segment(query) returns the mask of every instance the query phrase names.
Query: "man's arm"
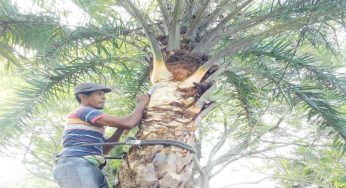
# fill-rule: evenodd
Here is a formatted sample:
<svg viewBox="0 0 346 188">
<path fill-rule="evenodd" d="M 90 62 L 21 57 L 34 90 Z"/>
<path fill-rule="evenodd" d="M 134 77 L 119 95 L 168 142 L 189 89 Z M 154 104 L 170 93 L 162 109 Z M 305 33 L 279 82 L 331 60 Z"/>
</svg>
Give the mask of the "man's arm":
<svg viewBox="0 0 346 188">
<path fill-rule="evenodd" d="M 149 97 L 148 93 L 143 95 L 137 97 L 137 99 L 138 103 L 136 107 L 133 112 L 129 115 L 128 116 L 119 118 L 111 115 L 106 114 L 101 117 L 95 121 L 95 124 L 99 126 L 107 126 L 116 127 L 122 129 L 130 129 L 135 127 L 139 122 L 142 118 L 143 112 L 149 101 Z"/>
<path fill-rule="evenodd" d="M 149 97 L 148 93 L 143 95 L 137 97 L 138 104 L 132 113 L 129 116 L 121 118 L 105 114 L 105 115 L 95 121 L 95 124 L 99 126 L 107 126 L 118 127 L 118 128 L 111 137 L 106 140 L 106 142 L 118 142 L 121 136 L 124 131 L 124 129 L 130 129 L 135 127 L 139 122 L 142 118 L 143 112 L 149 101 Z M 106 154 L 115 146 L 111 145 L 104 145 L 103 148 L 103 153 Z"/>
<path fill-rule="evenodd" d="M 142 118 L 143 112 L 148 103 L 149 103 L 150 97 L 155 91 L 158 88 L 162 86 L 158 85 L 154 85 L 146 94 L 139 96 L 137 96 L 137 101 L 138 103 L 133 113 L 126 117 L 122 118 L 118 118 L 114 116 L 107 115 L 107 114 L 103 116 L 95 121 L 95 124 L 99 126 L 107 126 L 118 127 L 118 128 L 110 138 L 105 141 L 108 142 L 118 142 L 125 129 L 130 129 L 135 127 Z M 103 146 L 103 153 L 106 154 L 115 146 L 108 145 L 104 145 L 106 146 Z"/>
<path fill-rule="evenodd" d="M 118 128 L 111 137 L 106 140 L 106 142 L 118 142 L 124 130 L 125 129 L 122 129 Z M 115 146 L 113 145 L 104 145 L 103 148 L 103 152 L 104 154 L 108 154 L 108 152 Z"/>
</svg>

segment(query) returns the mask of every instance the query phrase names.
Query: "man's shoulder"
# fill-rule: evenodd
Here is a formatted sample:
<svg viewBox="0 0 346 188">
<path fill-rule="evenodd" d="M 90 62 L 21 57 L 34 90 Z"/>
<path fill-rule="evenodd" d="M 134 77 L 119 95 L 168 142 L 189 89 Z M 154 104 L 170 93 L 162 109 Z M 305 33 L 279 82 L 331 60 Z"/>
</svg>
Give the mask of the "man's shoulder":
<svg viewBox="0 0 346 188">
<path fill-rule="evenodd" d="M 105 114 L 100 110 L 92 107 L 86 106 L 80 106 L 72 112 L 67 116 L 67 123 L 74 124 L 85 124 L 90 126 L 94 124 L 97 119 L 102 118 Z"/>
<path fill-rule="evenodd" d="M 81 106 L 74 111 L 77 113 L 86 112 L 97 111 L 102 112 L 102 111 L 93 107 L 87 106 Z"/>
<path fill-rule="evenodd" d="M 97 114 L 102 114 L 104 113 L 100 110 L 92 107 L 86 106 L 81 106 L 71 112 L 66 116 L 69 118 L 80 118 L 81 115 L 84 115 L 95 112 Z"/>
</svg>

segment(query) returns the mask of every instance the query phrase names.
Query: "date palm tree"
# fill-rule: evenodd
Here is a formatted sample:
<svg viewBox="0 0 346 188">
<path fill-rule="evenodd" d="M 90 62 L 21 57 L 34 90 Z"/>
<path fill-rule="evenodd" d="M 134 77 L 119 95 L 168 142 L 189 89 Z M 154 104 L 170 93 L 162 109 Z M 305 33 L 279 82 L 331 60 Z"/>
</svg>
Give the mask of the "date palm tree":
<svg viewBox="0 0 346 188">
<path fill-rule="evenodd" d="M 89 17 L 88 24 L 73 27 L 62 24 L 58 17 L 48 11 L 25 14 L 21 13 L 8 1 L 2 0 L 0 12 L 0 56 L 5 59 L 9 68 L 16 66 L 22 73 L 27 84 L 19 89 L 20 100 L 9 105 L 10 110 L 3 114 L 0 121 L 2 142 L 8 142 L 25 128 L 26 123 L 35 115 L 46 102 L 58 98 L 63 93 L 68 93 L 71 85 L 84 79 L 121 80 L 125 78 L 133 96 L 149 82 L 160 86 L 152 96 L 136 135 L 136 139 L 174 140 L 194 146 L 197 142 L 196 131 L 202 118 L 218 104 L 208 98 L 223 83 L 229 83 L 236 91 L 236 98 L 241 105 L 234 107 L 246 120 L 248 135 L 254 134 L 260 124 L 257 111 L 262 109 L 261 101 L 270 95 L 274 95 L 276 99 L 293 109 L 303 106 L 313 124 L 330 130 L 337 145 L 343 148 L 346 138 L 346 120 L 344 115 L 346 90 L 344 78 L 334 72 L 337 61 L 325 66 L 316 58 L 308 53 L 315 49 L 321 53 L 321 48 L 338 57 L 337 48 L 329 42 L 336 25 L 344 25 L 346 8 L 346 2 L 337 0 L 177 0 L 134 1 L 130 0 L 115 1 L 81 0 L 74 1 Z M 189 151 L 175 146 L 166 147 L 157 145 L 155 146 L 132 147 L 124 159 L 118 174 L 119 187 L 207 187 L 212 167 L 223 163 L 219 160 L 212 160 L 203 168 L 199 168 L 199 181 L 193 181 L 198 157 Z M 38 5 L 48 10 L 50 1 L 36 1 Z M 35 56 L 29 57 L 22 54 L 21 48 L 29 50 Z M 245 138 L 241 144 L 246 145 L 252 141 Z"/>
</svg>

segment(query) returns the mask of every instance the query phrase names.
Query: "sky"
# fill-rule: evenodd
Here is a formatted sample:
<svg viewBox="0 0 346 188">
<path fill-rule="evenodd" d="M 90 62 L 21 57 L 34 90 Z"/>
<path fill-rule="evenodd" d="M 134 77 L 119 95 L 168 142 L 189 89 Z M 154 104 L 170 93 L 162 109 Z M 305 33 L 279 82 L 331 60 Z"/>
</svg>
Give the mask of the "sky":
<svg viewBox="0 0 346 188">
<path fill-rule="evenodd" d="M 246 182 L 255 182 L 269 176 L 268 174 L 258 173 L 256 171 L 257 168 L 261 168 L 263 164 L 263 161 L 258 159 L 243 159 L 229 165 L 221 174 L 211 180 L 210 185 L 211 188 L 220 188 L 223 186 L 234 184 L 233 188 L 273 188 L 276 186 L 275 182 L 269 179 L 260 182 L 256 184 L 240 184 Z M 11 187 L 15 187 L 16 183 L 23 181 L 29 177 L 28 173 L 21 162 L 21 156 L 5 157 L 0 157 L 0 186 Z M 68 7 L 63 13 L 67 15 L 66 19 L 62 20 L 63 24 L 72 26 L 79 25 L 84 23 L 88 20 L 88 16 L 86 14 L 70 1 L 66 0 L 55 1 L 65 8 Z M 19 9 L 24 12 L 36 11 L 40 10 L 40 8 L 32 4 L 30 0 L 12 0 L 17 4 Z M 0 90 L 0 96 L 5 95 L 3 90 Z M 341 37 L 345 37 L 345 31 Z M 57 9 L 57 11 L 64 11 L 61 9 Z"/>
<path fill-rule="evenodd" d="M 24 180 L 29 177 L 29 175 L 26 171 L 26 170 L 21 163 L 21 161 L 20 159 L 16 159 L 13 157 L 0 157 L 0 166 L 2 167 L 0 171 L 0 185 L 3 186 L 8 186 L 12 184 L 13 185 L 20 181 Z"/>
</svg>

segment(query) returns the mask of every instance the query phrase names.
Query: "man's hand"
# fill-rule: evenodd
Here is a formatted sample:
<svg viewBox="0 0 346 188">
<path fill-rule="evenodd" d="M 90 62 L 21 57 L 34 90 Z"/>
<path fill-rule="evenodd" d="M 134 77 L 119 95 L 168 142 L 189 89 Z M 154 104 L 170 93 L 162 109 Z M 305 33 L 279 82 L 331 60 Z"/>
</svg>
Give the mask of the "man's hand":
<svg viewBox="0 0 346 188">
<path fill-rule="evenodd" d="M 148 96 L 152 96 L 152 95 L 155 91 L 156 90 L 159 88 L 163 87 L 163 84 L 159 83 L 160 84 L 156 84 L 151 87 L 147 93 L 150 95 Z"/>
</svg>

